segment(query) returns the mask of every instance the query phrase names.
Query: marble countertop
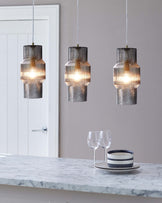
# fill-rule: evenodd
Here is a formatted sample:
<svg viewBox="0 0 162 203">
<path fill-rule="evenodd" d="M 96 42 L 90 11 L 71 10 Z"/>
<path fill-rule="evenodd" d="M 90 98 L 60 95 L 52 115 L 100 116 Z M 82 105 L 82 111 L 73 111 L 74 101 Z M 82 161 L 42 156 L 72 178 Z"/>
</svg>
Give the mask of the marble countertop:
<svg viewBox="0 0 162 203">
<path fill-rule="evenodd" d="M 137 172 L 128 174 L 112 174 L 105 170 L 94 168 L 92 166 L 92 161 L 88 160 L 78 159 L 46 158 L 26 156 L 20 156 L 0 155 L 0 184 L 3 185 L 18 186 L 22 186 L 36 188 L 42 188 L 62 190 L 75 191 L 89 192 L 96 193 L 113 194 L 124 195 L 136 196 L 153 197 L 162 198 L 162 164 L 140 164 L 140 168 Z"/>
</svg>

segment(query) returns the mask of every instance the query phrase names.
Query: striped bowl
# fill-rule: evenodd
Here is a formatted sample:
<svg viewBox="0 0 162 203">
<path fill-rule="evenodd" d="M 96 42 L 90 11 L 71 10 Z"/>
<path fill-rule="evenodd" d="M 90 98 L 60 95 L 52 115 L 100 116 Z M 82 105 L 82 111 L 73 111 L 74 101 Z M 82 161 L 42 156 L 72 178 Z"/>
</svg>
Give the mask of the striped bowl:
<svg viewBox="0 0 162 203">
<path fill-rule="evenodd" d="M 134 156 L 133 152 L 128 150 L 112 150 L 108 152 L 107 155 L 108 160 L 107 160 L 108 162 L 108 166 L 114 168 L 128 168 L 133 166 Z"/>
</svg>

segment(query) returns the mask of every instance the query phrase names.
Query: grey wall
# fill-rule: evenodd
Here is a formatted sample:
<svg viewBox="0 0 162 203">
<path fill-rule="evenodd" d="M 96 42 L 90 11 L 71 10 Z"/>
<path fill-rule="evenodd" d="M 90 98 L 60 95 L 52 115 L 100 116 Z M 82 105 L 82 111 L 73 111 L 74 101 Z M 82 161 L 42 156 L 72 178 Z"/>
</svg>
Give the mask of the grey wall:
<svg viewBox="0 0 162 203">
<path fill-rule="evenodd" d="M 161 129 L 162 123 L 162 93 L 161 89 L 162 79 L 162 8 L 162 0 L 128 0 L 129 12 L 129 30 L 128 34 L 129 46 L 138 48 L 138 63 L 141 67 L 142 79 L 142 83 L 138 90 L 138 105 L 134 106 L 126 106 L 122 107 L 115 104 L 115 94 L 116 90 L 113 86 L 112 73 L 112 68 L 115 63 L 116 48 L 125 46 L 125 0 L 80 0 L 80 34 L 79 32 L 80 45 L 89 46 L 89 61 L 92 66 L 92 81 L 88 89 L 88 103 L 67 103 L 67 88 L 64 83 L 64 65 L 67 60 L 67 48 L 76 44 L 75 40 L 76 24 L 76 0 L 38 0 L 35 2 L 39 4 L 48 3 L 61 3 L 61 22 L 60 67 L 60 155 L 63 157 L 92 158 L 92 152 L 88 149 L 86 141 L 88 130 L 111 129 L 112 133 L 112 148 L 125 148 L 133 150 L 135 153 L 136 161 L 145 162 L 155 162 L 162 163 L 162 133 Z M 0 5 L 15 5 L 30 4 L 32 0 L 17 0 L 13 1 L 5 0 L 0 0 Z M 98 158 L 101 158 L 103 154 L 98 151 Z"/>
</svg>

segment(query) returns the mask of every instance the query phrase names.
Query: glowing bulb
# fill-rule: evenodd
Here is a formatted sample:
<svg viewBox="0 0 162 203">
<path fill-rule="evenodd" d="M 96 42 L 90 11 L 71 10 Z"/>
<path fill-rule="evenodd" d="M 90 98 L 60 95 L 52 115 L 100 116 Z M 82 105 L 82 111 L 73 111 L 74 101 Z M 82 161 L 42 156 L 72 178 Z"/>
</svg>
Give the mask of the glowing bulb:
<svg viewBox="0 0 162 203">
<path fill-rule="evenodd" d="M 31 69 L 28 73 L 29 78 L 32 79 L 36 78 L 37 76 L 37 74 L 35 70 L 33 69 Z"/>
<path fill-rule="evenodd" d="M 129 72 L 125 72 L 123 75 L 119 76 L 118 77 L 118 81 L 123 84 L 130 84 L 133 80 L 132 76 Z"/>
<path fill-rule="evenodd" d="M 67 74 L 65 74 L 65 80 L 72 82 L 78 83 L 81 82 L 85 82 L 85 83 L 89 82 L 90 78 L 90 74 L 88 73 L 83 72 L 79 70 L 75 70 L 74 72 Z"/>
<path fill-rule="evenodd" d="M 127 73 L 126 72 L 122 78 L 123 82 L 123 83 L 127 84 L 131 82 L 131 75 Z"/>
<path fill-rule="evenodd" d="M 82 75 L 80 71 L 75 71 L 74 75 L 73 76 L 73 80 L 76 82 L 80 82 L 78 81 L 82 80 Z"/>
<path fill-rule="evenodd" d="M 36 79 L 34 78 L 38 77 L 38 72 L 33 68 L 29 70 L 29 71 L 21 73 L 25 78 L 32 79 Z"/>
</svg>

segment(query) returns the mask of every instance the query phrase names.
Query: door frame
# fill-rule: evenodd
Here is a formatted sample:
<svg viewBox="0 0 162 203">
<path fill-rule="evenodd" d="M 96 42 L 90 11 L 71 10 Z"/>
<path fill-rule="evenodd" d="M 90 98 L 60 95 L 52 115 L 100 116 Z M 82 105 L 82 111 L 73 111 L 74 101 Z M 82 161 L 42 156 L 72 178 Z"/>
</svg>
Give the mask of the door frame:
<svg viewBox="0 0 162 203">
<path fill-rule="evenodd" d="M 48 152 L 49 157 L 58 157 L 59 153 L 59 26 L 59 18 L 60 6 L 61 5 L 58 4 L 54 5 L 35 5 L 35 20 L 47 20 L 48 18 L 49 26 L 49 61 L 49 65 L 50 69 L 49 73 L 48 92 L 48 144 L 49 154 Z M 28 20 L 32 21 L 32 6 L 1 6 L 0 9 L 0 21 Z"/>
</svg>

